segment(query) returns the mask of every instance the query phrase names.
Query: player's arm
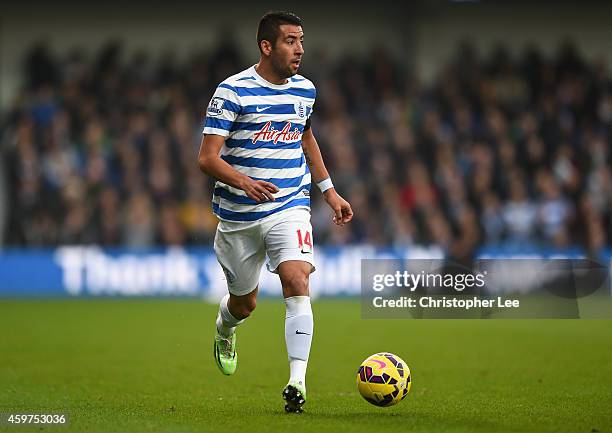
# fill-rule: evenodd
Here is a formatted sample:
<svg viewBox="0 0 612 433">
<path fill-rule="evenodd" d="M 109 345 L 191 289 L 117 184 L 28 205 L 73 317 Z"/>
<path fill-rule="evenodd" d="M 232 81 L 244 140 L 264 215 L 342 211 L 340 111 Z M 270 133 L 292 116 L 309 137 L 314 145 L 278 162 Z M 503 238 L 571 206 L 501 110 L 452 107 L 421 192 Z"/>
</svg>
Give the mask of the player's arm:
<svg viewBox="0 0 612 433">
<path fill-rule="evenodd" d="M 303 132 L 302 138 L 302 148 L 304 152 L 305 158 L 310 170 L 313 182 L 318 184 L 327 180 L 331 183 L 329 174 L 326 168 L 317 142 L 312 131 L 311 126 Z M 333 186 L 324 191 L 323 194 L 325 200 L 334 212 L 333 222 L 338 225 L 342 225 L 349 222 L 353 217 L 353 212 L 349 203 L 340 196 Z"/>
<path fill-rule="evenodd" d="M 213 134 L 204 134 L 202 140 L 198 158 L 199 166 L 202 171 L 208 175 L 229 185 L 242 190 L 252 199 L 258 202 L 270 201 L 274 201 L 273 193 L 279 192 L 279 188 L 269 182 L 259 180 L 255 180 L 236 170 L 229 164 L 220 157 L 220 151 L 225 141 L 225 137 Z"/>
</svg>

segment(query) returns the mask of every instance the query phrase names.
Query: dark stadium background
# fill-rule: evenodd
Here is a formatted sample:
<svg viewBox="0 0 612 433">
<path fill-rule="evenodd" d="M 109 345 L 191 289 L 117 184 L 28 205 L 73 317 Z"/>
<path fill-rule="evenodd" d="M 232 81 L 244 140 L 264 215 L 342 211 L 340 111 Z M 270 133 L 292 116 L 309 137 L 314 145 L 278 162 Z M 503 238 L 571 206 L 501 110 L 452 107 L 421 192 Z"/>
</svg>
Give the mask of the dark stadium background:
<svg viewBox="0 0 612 433">
<path fill-rule="evenodd" d="M 477 247 L 515 244 L 564 248 L 577 245 L 595 253 L 610 245 L 612 233 L 609 142 L 612 117 L 609 22 L 611 8 L 598 4 L 576 10 L 572 3 L 533 5 L 526 3 L 426 2 L 412 9 L 366 6 L 357 13 L 346 6 L 332 6 L 323 13 L 317 5 L 295 7 L 305 20 L 307 51 L 302 72 L 313 79 L 319 89 L 313 125 L 338 189 L 351 200 L 357 217 L 345 230 L 335 230 L 318 194 L 313 194 L 313 218 L 317 244 L 439 245 L 454 256 L 472 255 Z M 41 3 L 8 7 L 2 23 L 2 193 L 1 243 L 6 247 L 50 247 L 60 244 L 98 244 L 106 246 L 208 245 L 214 235 L 215 221 L 209 207 L 210 187 L 195 161 L 204 108 L 218 82 L 256 61 L 255 26 L 261 7 L 243 5 L 224 15 L 221 5 L 178 4 L 175 8 L 138 3 L 130 7 L 68 4 L 52 9 Z"/>
<path fill-rule="evenodd" d="M 69 413 L 72 431 L 304 431 L 603 432 L 612 432 L 610 405 L 612 336 L 608 320 L 367 320 L 360 312 L 360 259 L 385 254 L 389 257 L 450 258 L 465 264 L 481 257 L 591 257 L 609 270 L 612 253 L 612 5 L 602 1 L 418 1 L 402 7 L 387 0 L 360 4 L 345 2 L 116 2 L 98 3 L 22 1 L 0 6 L 0 390 L 0 413 Z M 279 396 L 287 368 L 282 331 L 283 306 L 275 277 L 263 270 L 259 308 L 239 332 L 240 367 L 235 377 L 222 377 L 209 357 L 216 303 L 226 286 L 211 249 L 216 222 L 210 208 L 211 182 L 196 166 L 204 111 L 218 82 L 258 61 L 255 28 L 260 15 L 272 9 L 290 9 L 304 19 L 306 52 L 300 73 L 312 79 L 318 90 L 312 126 L 337 189 L 350 201 L 356 214 L 353 223 L 337 229 L 316 188 L 312 194 L 312 216 L 318 268 L 312 279 L 316 328 L 309 370 L 309 402 L 304 417 L 285 418 Z M 354 387 L 354 373 L 364 357 L 382 350 L 399 354 L 413 370 L 413 389 L 405 401 L 386 412 L 362 402 Z"/>
</svg>

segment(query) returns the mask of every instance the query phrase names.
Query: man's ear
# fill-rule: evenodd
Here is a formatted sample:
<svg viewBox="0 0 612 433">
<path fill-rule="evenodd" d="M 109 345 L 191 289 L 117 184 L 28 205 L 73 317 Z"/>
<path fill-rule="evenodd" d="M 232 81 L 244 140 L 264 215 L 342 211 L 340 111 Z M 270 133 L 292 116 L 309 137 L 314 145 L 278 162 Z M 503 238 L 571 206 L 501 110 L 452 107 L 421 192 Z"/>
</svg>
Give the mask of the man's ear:
<svg viewBox="0 0 612 433">
<path fill-rule="evenodd" d="M 269 41 L 265 40 L 262 40 L 260 43 L 260 48 L 263 54 L 267 56 L 269 56 L 271 53 L 272 49 L 272 45 Z"/>
</svg>

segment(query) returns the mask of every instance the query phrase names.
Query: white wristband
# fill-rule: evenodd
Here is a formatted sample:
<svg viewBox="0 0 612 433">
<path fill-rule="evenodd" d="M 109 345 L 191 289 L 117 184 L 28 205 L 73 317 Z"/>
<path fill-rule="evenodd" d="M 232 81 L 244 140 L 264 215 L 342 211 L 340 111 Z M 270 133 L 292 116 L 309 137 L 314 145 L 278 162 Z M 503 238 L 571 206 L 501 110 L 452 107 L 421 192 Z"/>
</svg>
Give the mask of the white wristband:
<svg viewBox="0 0 612 433">
<path fill-rule="evenodd" d="M 330 178 L 329 177 L 317 183 L 317 185 L 321 192 L 323 193 L 327 190 L 334 187 L 334 186 Z"/>
</svg>

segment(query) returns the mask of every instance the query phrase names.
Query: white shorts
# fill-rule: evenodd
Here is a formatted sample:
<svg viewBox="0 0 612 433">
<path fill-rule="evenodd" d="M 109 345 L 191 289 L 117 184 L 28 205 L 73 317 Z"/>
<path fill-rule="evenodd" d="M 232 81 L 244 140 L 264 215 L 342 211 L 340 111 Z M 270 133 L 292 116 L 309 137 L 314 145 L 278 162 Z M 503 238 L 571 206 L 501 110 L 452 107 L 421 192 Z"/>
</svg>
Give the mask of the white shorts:
<svg viewBox="0 0 612 433">
<path fill-rule="evenodd" d="M 278 266 L 283 262 L 293 260 L 304 261 L 310 263 L 314 273 L 314 252 L 309 210 L 304 208 L 295 208 L 279 212 L 257 221 L 251 222 L 233 222 L 222 220 L 218 223 L 214 244 L 214 249 L 218 260 L 226 276 L 229 292 L 234 295 L 240 296 L 248 294 L 256 288 L 259 282 L 260 273 L 267 254 L 268 258 L 267 268 L 270 272 L 278 273 Z"/>
</svg>

